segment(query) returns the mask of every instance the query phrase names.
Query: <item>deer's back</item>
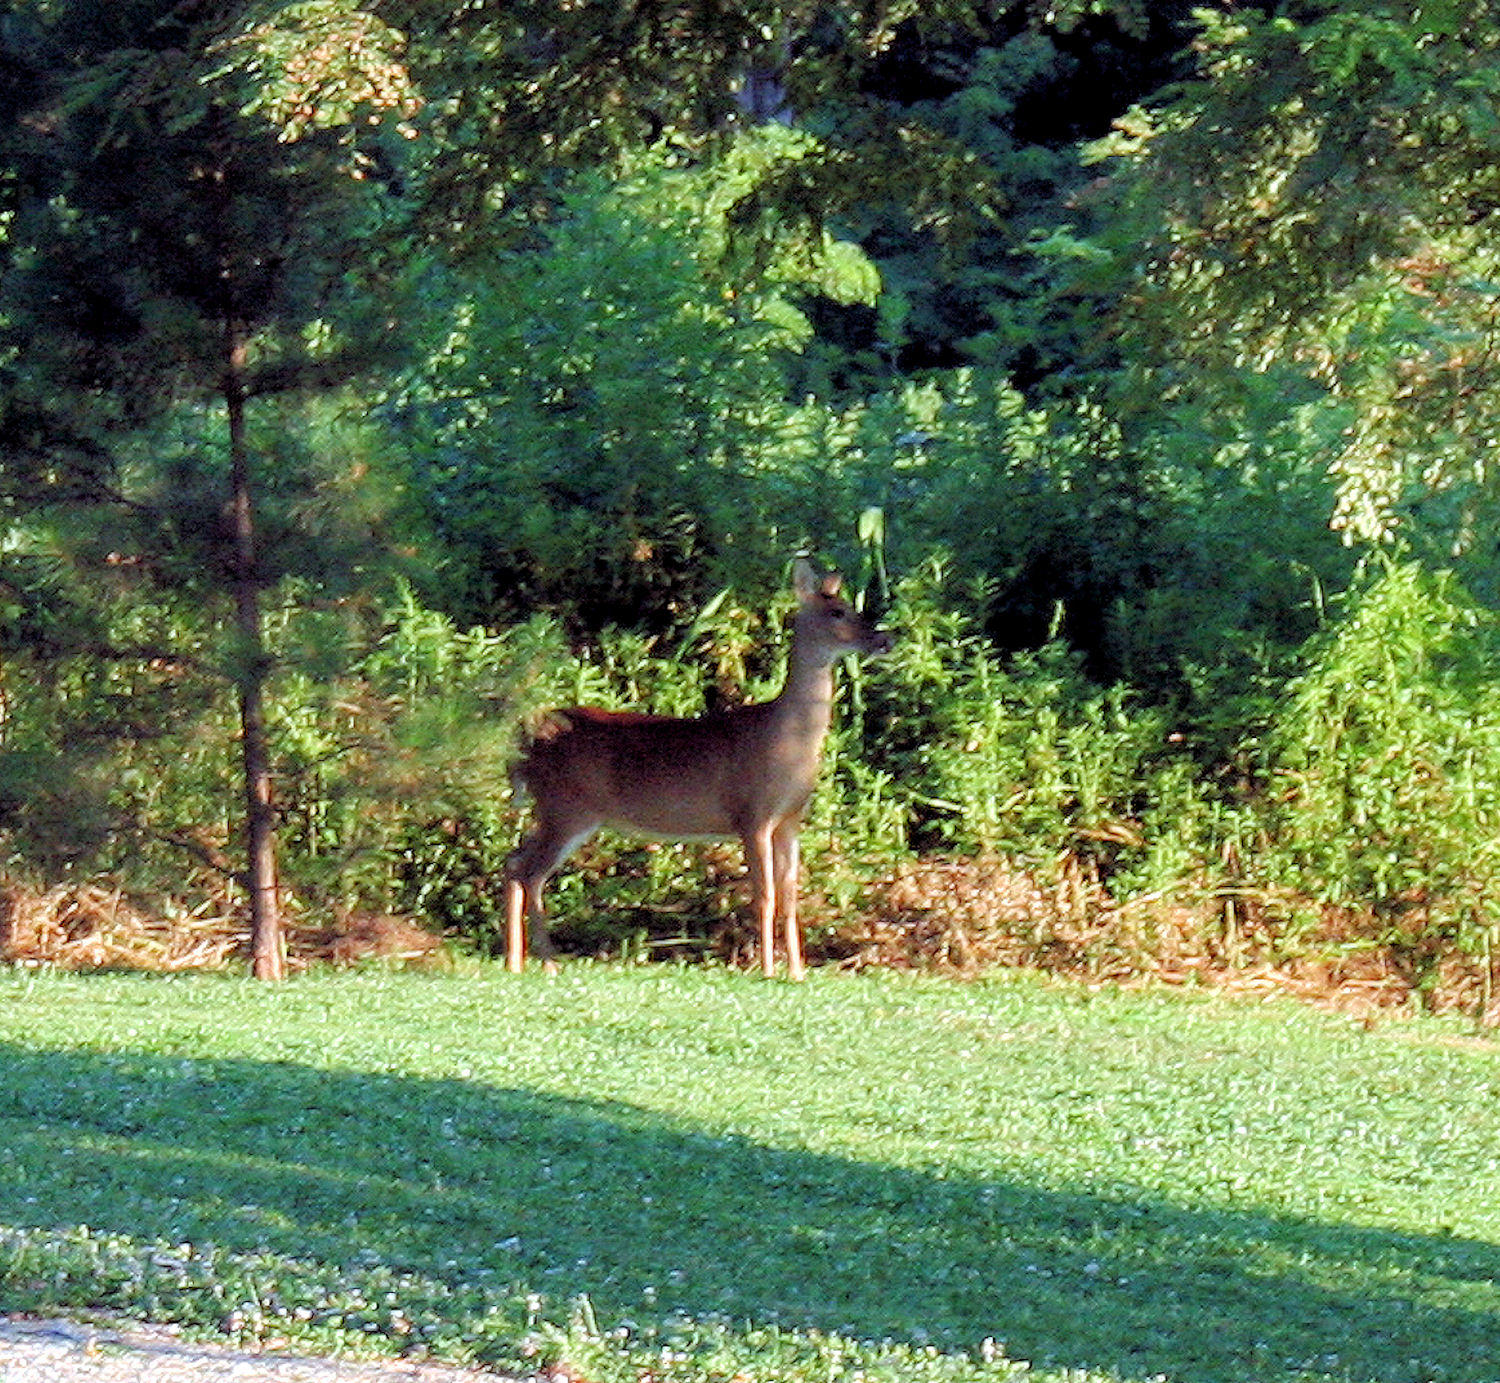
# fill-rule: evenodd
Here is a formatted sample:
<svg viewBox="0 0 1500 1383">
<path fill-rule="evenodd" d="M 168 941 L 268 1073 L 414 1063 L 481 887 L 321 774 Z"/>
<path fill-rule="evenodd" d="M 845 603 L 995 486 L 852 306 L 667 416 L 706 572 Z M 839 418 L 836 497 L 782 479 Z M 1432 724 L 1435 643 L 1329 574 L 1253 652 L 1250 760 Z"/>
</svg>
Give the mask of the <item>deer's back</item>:
<svg viewBox="0 0 1500 1383">
<path fill-rule="evenodd" d="M 818 743 L 812 745 L 810 762 L 805 744 L 793 744 L 772 701 L 722 710 L 688 719 L 577 707 L 551 713 L 527 750 L 517 771 L 543 811 L 671 836 L 738 835 L 761 820 L 777 820 L 802 810 L 816 775 Z"/>
</svg>

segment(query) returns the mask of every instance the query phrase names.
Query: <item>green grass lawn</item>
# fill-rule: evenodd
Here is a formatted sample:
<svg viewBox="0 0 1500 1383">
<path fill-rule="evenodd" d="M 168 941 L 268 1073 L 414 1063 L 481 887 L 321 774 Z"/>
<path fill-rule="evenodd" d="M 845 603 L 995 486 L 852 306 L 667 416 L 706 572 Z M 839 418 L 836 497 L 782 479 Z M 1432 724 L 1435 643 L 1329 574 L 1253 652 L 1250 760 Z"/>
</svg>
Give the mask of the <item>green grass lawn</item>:
<svg viewBox="0 0 1500 1383">
<path fill-rule="evenodd" d="M 1029 1365 L 1043 1379 L 1500 1381 L 1500 1050 L 1437 1022 L 1394 1023 L 1375 1030 L 1299 1007 L 1183 994 L 1104 993 L 1039 984 L 820 974 L 800 988 L 717 971 L 573 967 L 554 979 L 477 967 L 467 974 L 327 973 L 268 988 L 238 978 L 0 974 L 0 1308 L 96 1306 L 329 1347 L 423 1348 L 520 1367 L 563 1353 L 597 1379 L 1000 1379 Z"/>
</svg>

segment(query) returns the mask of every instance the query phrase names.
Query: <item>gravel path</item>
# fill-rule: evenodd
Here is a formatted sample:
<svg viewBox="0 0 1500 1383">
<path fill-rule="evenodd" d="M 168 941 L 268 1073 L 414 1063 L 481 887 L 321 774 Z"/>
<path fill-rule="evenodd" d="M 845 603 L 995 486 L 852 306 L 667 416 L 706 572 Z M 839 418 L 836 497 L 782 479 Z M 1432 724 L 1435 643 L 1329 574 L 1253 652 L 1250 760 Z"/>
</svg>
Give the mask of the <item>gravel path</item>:
<svg viewBox="0 0 1500 1383">
<path fill-rule="evenodd" d="M 146 1326 L 96 1326 L 58 1320 L 0 1317 L 0 1383 L 496 1383 L 502 1376 L 478 1369 L 395 1361 L 370 1364 L 279 1354 L 251 1354 L 225 1347 L 182 1341 L 167 1328 Z"/>
</svg>

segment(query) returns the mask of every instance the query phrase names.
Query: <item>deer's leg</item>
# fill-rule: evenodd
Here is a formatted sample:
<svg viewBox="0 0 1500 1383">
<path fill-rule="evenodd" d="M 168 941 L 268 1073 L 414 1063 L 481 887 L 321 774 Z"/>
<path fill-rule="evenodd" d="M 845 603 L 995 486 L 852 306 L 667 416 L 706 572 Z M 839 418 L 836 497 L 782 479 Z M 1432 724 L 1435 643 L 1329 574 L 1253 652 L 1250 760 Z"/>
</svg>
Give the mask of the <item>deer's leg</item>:
<svg viewBox="0 0 1500 1383">
<path fill-rule="evenodd" d="M 787 955 L 789 979 L 796 980 L 805 978 L 798 918 L 799 820 L 789 819 L 778 824 L 772 836 L 773 866 L 773 880 L 775 911 L 781 922 Z"/>
<path fill-rule="evenodd" d="M 774 947 L 776 895 L 771 823 L 765 823 L 743 833 L 743 841 L 751 887 L 752 907 L 758 926 L 762 972 L 767 977 L 773 976 L 775 968 L 775 951 Z"/>
<path fill-rule="evenodd" d="M 523 918 L 531 947 L 549 970 L 555 969 L 555 951 L 546 927 L 542 893 L 545 883 L 572 851 L 597 829 L 598 822 L 567 822 L 542 817 L 508 860 L 506 868 L 507 969 L 518 974 L 524 967 L 526 939 L 523 935 Z"/>
<path fill-rule="evenodd" d="M 507 969 L 513 973 L 519 973 L 524 969 L 525 941 L 523 927 L 523 919 L 528 910 L 528 901 L 524 886 L 515 877 L 507 877 L 505 884 L 506 924 L 506 957 Z"/>
</svg>

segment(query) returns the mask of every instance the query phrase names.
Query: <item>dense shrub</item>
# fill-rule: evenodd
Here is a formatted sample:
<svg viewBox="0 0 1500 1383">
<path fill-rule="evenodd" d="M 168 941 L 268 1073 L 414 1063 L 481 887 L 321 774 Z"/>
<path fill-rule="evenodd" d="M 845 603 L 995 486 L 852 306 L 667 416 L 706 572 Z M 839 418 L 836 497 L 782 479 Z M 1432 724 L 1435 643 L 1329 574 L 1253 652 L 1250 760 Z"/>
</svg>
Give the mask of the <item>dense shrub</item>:
<svg viewBox="0 0 1500 1383">
<path fill-rule="evenodd" d="M 1454 580 L 1409 563 L 1377 566 L 1329 609 L 1325 629 L 1305 647 L 1299 673 L 1279 687 L 1253 683 L 1220 704 L 1224 724 L 1242 727 L 1231 755 L 1211 756 L 1160 706 L 1087 677 L 1081 655 L 1055 637 L 1036 650 L 999 655 L 941 561 L 898 583 L 887 617 L 897 640 L 889 656 L 842 671 L 840 714 L 804 834 L 809 935 L 839 953 L 863 918 L 891 915 L 882 880 L 908 899 L 920 878 L 966 891 L 965 917 L 996 932 L 966 938 L 964 954 L 1008 954 L 1008 927 L 1039 957 L 1065 932 L 1072 963 L 1147 967 L 1185 948 L 1223 963 L 1317 955 L 1385 957 L 1413 987 L 1446 984 L 1483 1003 L 1500 892 L 1497 863 L 1500 627 Z M 458 627 L 405 591 L 362 615 L 284 600 L 269 629 L 282 666 L 272 685 L 283 881 L 300 917 L 398 910 L 489 952 L 502 944 L 502 866 L 524 818 L 506 779 L 518 734 L 540 706 L 584 702 L 692 715 L 718 699 L 772 695 L 780 681 L 782 602 L 768 614 L 718 596 L 686 628 L 654 636 L 616 629 L 573 649 L 546 618 L 498 633 Z M 46 678 L 8 677 L 2 789 L 12 864 L 48 878 L 114 878 L 170 912 L 224 892 L 238 828 L 226 698 L 204 669 L 178 662 L 149 668 L 82 658 L 50 664 Z M 752 942 L 740 918 L 744 887 L 738 846 L 633 842 L 602 834 L 557 879 L 550 898 L 559 942 L 592 955 L 742 954 Z M 125 722 L 152 733 L 102 736 L 96 727 Z M 983 901 L 987 878 L 1007 896 Z M 135 635 L 153 630 L 138 609 Z"/>
<path fill-rule="evenodd" d="M 1134 812 L 1134 799 L 1149 762 L 1165 750 L 1161 713 L 1136 707 L 1124 687 L 1101 688 L 1084 674 L 1081 657 L 1055 637 L 1038 649 L 1001 658 L 971 617 L 942 606 L 930 580 L 904 582 L 893 616 L 899 634 L 896 650 L 871 676 L 871 721 L 880 725 L 870 756 L 890 774 L 907 811 L 910 840 L 917 846 L 1006 853 L 1039 867 L 1106 837 Z"/>
<path fill-rule="evenodd" d="M 729 218 L 735 199 L 803 153 L 804 137 L 783 129 L 748 137 L 715 183 L 703 188 L 690 171 L 647 158 L 634 178 L 577 180 L 526 242 L 495 257 L 478 275 L 434 275 L 427 360 L 388 402 L 383 414 L 410 454 L 413 493 L 448 555 L 442 605 L 462 617 L 498 622 L 540 605 L 560 610 L 592 632 L 612 623 L 661 631 L 681 623 L 725 585 L 762 598 L 774 587 L 787 556 L 811 536 L 806 524 L 818 477 L 807 468 L 806 419 L 787 399 L 783 359 L 811 330 L 779 290 L 788 276 L 847 294 L 872 293 L 879 282 L 855 249 L 823 237 L 750 272 L 735 272 Z"/>
<path fill-rule="evenodd" d="M 1354 944 L 1393 944 L 1427 973 L 1455 947 L 1473 953 L 1490 953 L 1500 905 L 1500 634 L 1496 615 L 1469 598 L 1451 576 L 1410 564 L 1383 564 L 1346 599 L 1335 622 L 1310 645 L 1303 674 L 1289 686 L 1264 744 L 1270 848 L 1265 867 L 1287 879 L 1304 894 L 1371 917 Z"/>
<path fill-rule="evenodd" d="M 1335 487 L 1309 446 L 1305 410 L 1287 410 L 1262 380 L 1236 406 L 1213 409 L 1183 405 L 1146 414 L 1126 390 L 1042 409 L 1031 405 L 1004 378 L 957 370 L 920 386 L 908 385 L 847 410 L 826 442 L 849 498 L 882 505 L 889 516 L 892 567 L 910 572 L 938 550 L 949 559 L 952 591 L 1001 651 L 1034 650 L 1055 634 L 1084 655 L 1087 675 L 1101 683 L 1126 682 L 1152 702 L 1172 702 L 1208 724 L 1219 719 L 1214 702 L 1241 689 L 1248 678 L 1283 669 L 1317 627 L 1320 604 L 1348 584 L 1358 557 L 1328 527 Z"/>
</svg>

